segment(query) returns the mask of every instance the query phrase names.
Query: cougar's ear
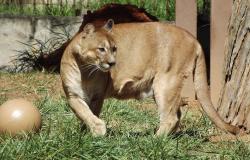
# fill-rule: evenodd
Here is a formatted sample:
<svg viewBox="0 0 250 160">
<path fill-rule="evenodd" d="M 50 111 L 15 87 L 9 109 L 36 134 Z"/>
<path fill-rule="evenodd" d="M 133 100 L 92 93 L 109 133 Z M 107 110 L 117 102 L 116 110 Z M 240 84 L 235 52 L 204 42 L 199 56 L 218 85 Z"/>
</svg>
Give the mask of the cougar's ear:
<svg viewBox="0 0 250 160">
<path fill-rule="evenodd" d="M 109 19 L 103 27 L 106 31 L 111 32 L 114 24 L 114 20 L 113 19 Z"/>
<path fill-rule="evenodd" d="M 83 31 L 85 34 L 89 34 L 94 32 L 95 30 L 95 26 L 94 25 L 89 23 L 88 25 L 87 23 L 84 27 Z"/>
</svg>

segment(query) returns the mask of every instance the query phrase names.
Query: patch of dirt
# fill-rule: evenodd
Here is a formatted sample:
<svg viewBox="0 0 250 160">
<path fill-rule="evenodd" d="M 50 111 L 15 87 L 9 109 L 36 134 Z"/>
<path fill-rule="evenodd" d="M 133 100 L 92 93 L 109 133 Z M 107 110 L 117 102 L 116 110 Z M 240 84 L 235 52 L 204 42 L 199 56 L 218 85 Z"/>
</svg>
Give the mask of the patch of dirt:
<svg viewBox="0 0 250 160">
<path fill-rule="evenodd" d="M 250 141 L 250 135 L 246 134 L 239 135 L 225 134 L 226 133 L 218 135 L 212 136 L 211 136 L 208 138 L 210 142 L 215 142 L 228 141 L 232 141 L 234 142 L 239 141 L 243 141 L 249 143 Z"/>
<path fill-rule="evenodd" d="M 8 73 L 0 73 L 0 96 L 1 100 L 6 100 L 16 98 L 24 98 L 31 101 L 34 101 L 47 96 L 51 98 L 59 98 L 63 95 L 64 95 L 61 84 L 60 76 L 56 74 L 50 74 L 38 72 L 34 72 L 36 73 L 18 73 L 14 74 Z"/>
</svg>

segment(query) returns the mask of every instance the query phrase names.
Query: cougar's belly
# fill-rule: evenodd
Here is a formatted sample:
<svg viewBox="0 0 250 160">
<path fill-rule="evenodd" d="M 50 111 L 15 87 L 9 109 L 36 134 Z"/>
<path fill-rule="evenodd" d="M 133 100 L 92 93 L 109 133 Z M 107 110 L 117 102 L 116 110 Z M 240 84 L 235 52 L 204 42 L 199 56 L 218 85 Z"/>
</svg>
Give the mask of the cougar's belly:
<svg viewBox="0 0 250 160">
<path fill-rule="evenodd" d="M 120 99 L 128 99 L 132 98 L 137 99 L 142 99 L 150 97 L 154 96 L 153 95 L 152 83 L 151 82 L 133 81 L 132 82 L 128 82 L 130 83 L 128 84 L 123 85 L 125 84 L 120 83 L 120 85 L 117 85 L 117 84 L 113 86 L 113 93 L 112 97 L 114 97 Z"/>
<path fill-rule="evenodd" d="M 149 88 L 146 90 L 141 91 L 137 97 L 136 99 L 142 99 L 150 97 L 154 96 L 153 95 L 153 90 L 151 86 L 150 88 Z"/>
<path fill-rule="evenodd" d="M 121 92 L 121 93 L 116 92 L 110 97 L 113 97 L 119 99 L 133 99 L 131 98 L 139 100 L 146 98 L 154 96 L 153 95 L 153 90 L 151 87 L 150 89 L 144 90 L 143 91 L 133 90 L 132 89 L 125 92 Z"/>
</svg>

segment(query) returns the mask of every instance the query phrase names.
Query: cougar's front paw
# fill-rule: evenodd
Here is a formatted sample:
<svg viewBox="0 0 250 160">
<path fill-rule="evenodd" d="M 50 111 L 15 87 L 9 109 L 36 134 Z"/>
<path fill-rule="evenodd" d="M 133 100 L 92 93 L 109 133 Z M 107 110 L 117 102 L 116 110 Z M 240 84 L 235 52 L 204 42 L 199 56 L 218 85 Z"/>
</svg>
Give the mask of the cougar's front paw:
<svg viewBox="0 0 250 160">
<path fill-rule="evenodd" d="M 93 136 L 102 136 L 106 134 L 106 126 L 104 121 L 99 119 L 98 119 L 96 120 L 95 120 L 94 124 L 91 128 L 91 132 Z"/>
<path fill-rule="evenodd" d="M 175 123 L 162 123 L 156 133 L 157 136 L 165 135 L 169 135 L 176 132 L 178 128 L 179 124 L 178 122 L 173 122 Z"/>
<path fill-rule="evenodd" d="M 169 135 L 170 133 L 168 130 L 162 127 L 161 127 L 157 130 L 156 135 L 157 136 Z"/>
</svg>

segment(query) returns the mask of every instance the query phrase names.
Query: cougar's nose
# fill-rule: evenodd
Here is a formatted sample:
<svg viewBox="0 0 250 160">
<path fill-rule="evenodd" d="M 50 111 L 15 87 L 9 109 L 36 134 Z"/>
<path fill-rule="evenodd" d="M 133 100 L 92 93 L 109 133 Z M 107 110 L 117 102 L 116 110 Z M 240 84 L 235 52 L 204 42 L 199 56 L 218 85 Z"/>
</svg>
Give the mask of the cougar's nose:
<svg viewBox="0 0 250 160">
<path fill-rule="evenodd" d="M 108 61 L 109 62 L 107 62 L 110 67 L 114 66 L 116 63 L 115 58 L 112 56 L 111 56 Z"/>
<path fill-rule="evenodd" d="M 114 61 L 110 62 L 108 62 L 108 65 L 111 67 L 115 65 L 117 63 Z"/>
</svg>

